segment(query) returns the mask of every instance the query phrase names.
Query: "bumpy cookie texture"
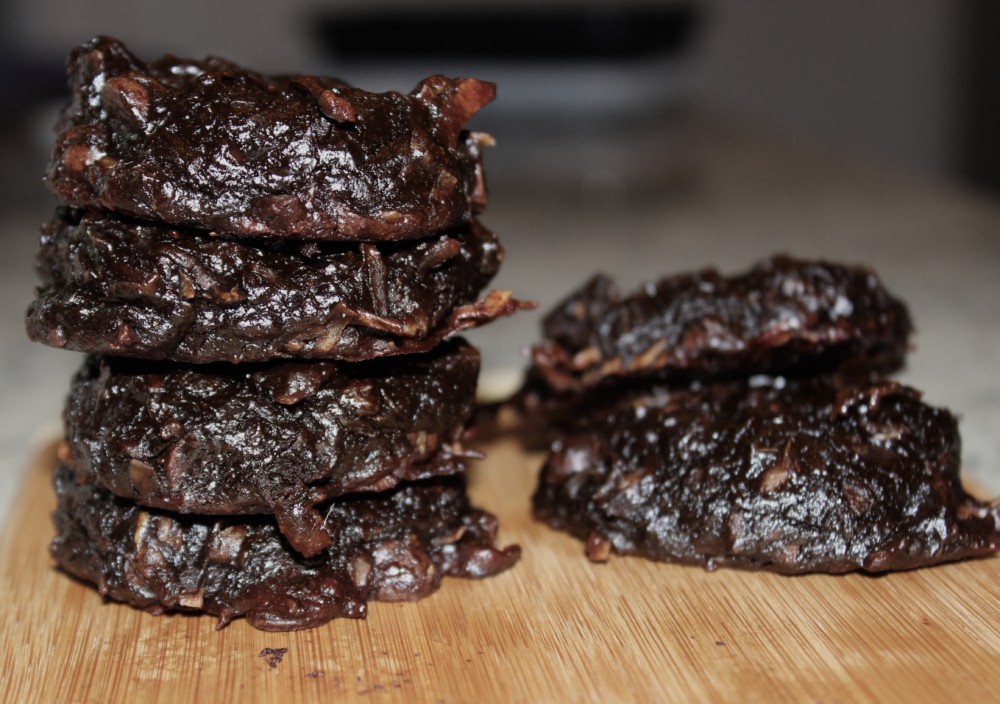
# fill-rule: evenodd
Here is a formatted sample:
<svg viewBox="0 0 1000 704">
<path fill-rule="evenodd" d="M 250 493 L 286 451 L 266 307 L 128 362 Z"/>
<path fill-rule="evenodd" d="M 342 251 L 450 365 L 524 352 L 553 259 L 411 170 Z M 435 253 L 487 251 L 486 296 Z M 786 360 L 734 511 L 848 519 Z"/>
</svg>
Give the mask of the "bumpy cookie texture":
<svg viewBox="0 0 1000 704">
<path fill-rule="evenodd" d="M 419 240 L 396 243 L 339 243 L 219 238 L 102 213 L 62 211 L 44 227 L 35 264 L 42 285 L 27 314 L 27 331 L 32 340 L 79 351 L 183 362 L 255 362 L 275 358 L 320 358 L 352 361 L 429 350 L 448 335 L 508 310 L 475 299 L 498 270 L 503 254 L 494 235 L 477 224 Z"/>
<path fill-rule="evenodd" d="M 599 275 L 563 302 L 543 320 L 544 342 L 531 351 L 535 366 L 554 390 L 565 391 L 598 385 L 609 380 L 650 376 L 713 377 L 761 372 L 780 373 L 788 370 L 819 369 L 848 365 L 890 372 L 902 365 L 912 325 L 906 307 L 885 290 L 873 272 L 863 268 L 777 257 L 742 275 L 725 278 L 713 269 L 665 278 L 623 298 L 609 279 Z"/>
<path fill-rule="evenodd" d="M 290 544 L 305 555 L 316 555 L 333 540 L 316 505 L 343 493 L 386 490 L 401 481 L 461 472 L 468 453 L 460 442 L 473 411 L 479 356 L 475 348 L 454 340 L 432 354 L 353 365 L 324 362 L 289 362 L 264 365 L 169 366 L 118 358 L 90 357 L 74 380 L 64 414 L 66 437 L 59 454 L 82 481 L 92 481 L 115 494 L 146 505 L 184 513 L 223 514 L 273 513 Z"/>
<path fill-rule="evenodd" d="M 681 390 L 660 389 L 652 396 L 620 405 L 597 430 L 570 436 L 556 444 L 544 467 L 533 500 L 536 518 L 585 540 L 588 557 L 606 561 L 611 552 L 708 567 L 729 566 L 788 573 L 900 570 L 995 553 L 1000 545 L 1000 508 L 979 502 L 964 492 L 959 479 L 960 442 L 955 419 L 946 411 L 922 404 L 916 391 L 889 381 L 879 383 L 838 381 L 827 378 L 791 380 L 758 376 L 747 382 L 727 382 Z"/>
<path fill-rule="evenodd" d="M 57 534 L 50 551 L 65 570 L 97 585 L 102 595 L 160 614 L 167 610 L 195 610 L 217 615 L 220 629 L 235 617 L 245 616 L 253 627 L 276 631 L 310 628 L 339 617 L 364 618 L 368 601 L 413 601 L 427 596 L 437 589 L 444 575 L 472 578 L 490 577 L 510 567 L 519 557 L 519 547 L 496 548 L 496 518 L 469 505 L 461 479 L 451 478 L 401 485 L 385 493 L 354 495 L 333 500 L 325 513 L 325 527 L 334 540 L 325 552 L 307 559 L 289 549 L 273 521 L 265 519 L 217 519 L 183 516 L 144 509 L 91 485 L 76 483 L 72 470 L 63 466 L 54 473 L 58 505 L 54 517 Z"/>
<path fill-rule="evenodd" d="M 468 221 L 487 201 L 479 154 L 491 138 L 462 130 L 469 118 L 495 97 L 495 85 L 472 79 L 426 78 L 409 94 L 367 92 L 326 77 L 263 76 L 220 59 L 190 60 L 168 56 L 148 64 L 138 60 L 117 39 L 97 38 L 70 53 L 68 69 L 72 99 L 62 115 L 47 178 L 54 192 L 70 205 L 107 208 L 147 219 L 243 235 L 369 241 L 420 237 Z"/>
</svg>

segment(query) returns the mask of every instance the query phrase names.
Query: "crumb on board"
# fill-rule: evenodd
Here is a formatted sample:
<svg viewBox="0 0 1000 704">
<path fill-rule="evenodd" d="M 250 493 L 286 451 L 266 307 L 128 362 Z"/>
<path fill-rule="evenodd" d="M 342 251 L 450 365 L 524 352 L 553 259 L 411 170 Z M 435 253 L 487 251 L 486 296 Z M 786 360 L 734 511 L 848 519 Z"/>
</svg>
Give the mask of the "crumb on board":
<svg viewBox="0 0 1000 704">
<path fill-rule="evenodd" d="M 288 648 L 264 648 L 257 656 L 261 658 L 266 658 L 267 666 L 273 669 L 276 668 L 288 651 Z"/>
</svg>

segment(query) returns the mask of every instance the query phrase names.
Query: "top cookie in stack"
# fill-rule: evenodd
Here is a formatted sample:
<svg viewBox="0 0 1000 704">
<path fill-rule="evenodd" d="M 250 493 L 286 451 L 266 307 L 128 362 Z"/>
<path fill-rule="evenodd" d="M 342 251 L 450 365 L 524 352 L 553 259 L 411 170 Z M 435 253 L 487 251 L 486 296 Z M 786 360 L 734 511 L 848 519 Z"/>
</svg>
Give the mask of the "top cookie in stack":
<svg viewBox="0 0 1000 704">
<path fill-rule="evenodd" d="M 496 96 L 493 84 L 471 79 L 427 78 L 410 95 L 370 93 L 326 77 L 266 77 L 217 58 L 197 61 L 168 57 L 147 64 L 139 61 L 118 41 L 99 38 L 73 51 L 69 58 L 72 102 L 62 117 L 48 178 L 55 192 L 71 205 L 104 208 L 152 220 L 248 236 L 294 237 L 301 239 L 369 241 L 417 238 L 467 222 L 485 203 L 479 149 L 489 137 L 463 132 L 464 122 Z"/>
<path fill-rule="evenodd" d="M 225 622 L 242 613 L 261 628 L 284 629 L 315 625 L 334 616 L 363 616 L 367 599 L 417 599 L 435 589 L 442 575 L 489 576 L 514 564 L 519 550 L 495 548 L 496 519 L 470 506 L 460 479 L 468 455 L 460 442 L 473 413 L 479 353 L 460 339 L 441 344 L 456 332 L 513 312 L 522 306 L 503 290 L 476 299 L 499 269 L 503 253 L 495 236 L 474 219 L 487 203 L 480 151 L 493 140 L 464 130 L 465 122 L 495 96 L 493 84 L 471 79 L 427 78 L 409 95 L 370 93 L 321 76 L 266 77 L 219 59 L 139 61 L 116 39 L 98 38 L 70 53 L 71 102 L 62 114 L 47 181 L 66 204 L 44 228 L 36 264 L 42 284 L 27 314 L 28 336 L 50 345 L 93 353 L 72 384 L 56 485 L 60 500 L 53 553 L 66 570 L 100 585 L 102 593 L 149 609 L 186 608 L 214 612 Z M 199 514 L 178 522 L 175 513 Z"/>
</svg>

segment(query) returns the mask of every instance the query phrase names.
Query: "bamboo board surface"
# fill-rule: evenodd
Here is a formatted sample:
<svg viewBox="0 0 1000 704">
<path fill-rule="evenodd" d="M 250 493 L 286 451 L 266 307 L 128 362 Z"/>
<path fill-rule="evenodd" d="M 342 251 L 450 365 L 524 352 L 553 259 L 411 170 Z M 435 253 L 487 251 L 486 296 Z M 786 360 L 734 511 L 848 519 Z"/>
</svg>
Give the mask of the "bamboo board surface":
<svg viewBox="0 0 1000 704">
<path fill-rule="evenodd" d="M 101 599 L 94 589 L 54 569 L 47 555 L 53 499 L 48 477 L 55 460 L 50 447 L 31 468 L 0 541 L 0 620 L 5 646 L 0 657 L 0 699 L 6 702 L 124 702 L 301 701 L 498 702 L 851 701 L 889 702 L 996 701 L 1000 696 L 1000 559 L 988 559 L 875 578 L 856 575 L 795 577 L 722 570 L 716 572 L 614 557 L 606 565 L 589 564 L 579 542 L 530 520 L 529 498 L 542 455 L 525 453 L 513 437 L 487 442 L 489 457 L 472 471 L 472 498 L 501 517 L 501 543 L 520 542 L 524 557 L 510 572 L 482 582 L 447 579 L 438 593 L 416 604 L 371 604 L 367 621 L 339 620 L 313 630 L 291 633 L 261 633 L 240 620 L 217 632 L 212 617 L 180 615 L 158 617 Z M 278 663 L 260 654 L 265 649 L 288 649 Z"/>
</svg>

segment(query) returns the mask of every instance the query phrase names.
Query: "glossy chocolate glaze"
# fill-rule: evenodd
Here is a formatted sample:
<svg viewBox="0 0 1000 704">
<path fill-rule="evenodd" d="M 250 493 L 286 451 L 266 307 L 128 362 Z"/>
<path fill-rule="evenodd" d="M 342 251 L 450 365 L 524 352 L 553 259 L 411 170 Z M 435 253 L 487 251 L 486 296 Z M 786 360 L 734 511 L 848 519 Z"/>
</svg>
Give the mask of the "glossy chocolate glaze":
<svg viewBox="0 0 1000 704">
<path fill-rule="evenodd" d="M 959 480 L 960 444 L 956 420 L 947 411 L 922 404 L 916 391 L 892 382 L 853 381 L 823 377 L 797 379 L 754 377 L 747 381 L 722 382 L 683 389 L 660 388 L 645 398 L 634 397 L 621 404 L 591 430 L 558 440 L 543 469 L 533 502 L 536 518 L 585 540 L 590 558 L 605 561 L 611 552 L 671 562 L 762 569 L 785 573 L 901 570 L 995 553 L 1000 545 L 1000 507 L 979 503 L 964 491 Z"/>
<path fill-rule="evenodd" d="M 884 371 L 896 370 L 903 362 L 912 325 L 906 307 L 885 289 L 873 272 L 865 268 L 776 257 L 739 276 L 724 277 L 712 269 L 664 278 L 624 297 L 607 277 L 597 276 L 561 303 L 543 321 L 543 343 L 533 348 L 532 357 L 538 371 L 555 391 L 571 391 L 622 378 L 711 377 L 825 369 L 845 365 Z"/>
<path fill-rule="evenodd" d="M 182 362 L 254 362 L 277 358 L 318 358 L 354 361 L 396 354 L 426 351 L 461 327 L 490 319 L 475 297 L 497 272 L 503 253 L 494 235 L 478 224 L 423 239 L 397 243 L 366 244 L 220 238 L 103 213 L 63 211 L 44 227 L 35 265 L 42 284 L 27 314 L 27 332 L 33 340 L 78 351 Z"/>
<path fill-rule="evenodd" d="M 71 469 L 61 466 L 54 475 L 58 504 L 54 517 L 57 534 L 51 546 L 52 555 L 65 570 L 96 585 L 102 595 L 157 613 L 172 610 L 202 611 L 218 616 L 220 629 L 235 617 L 245 616 L 255 628 L 276 631 L 310 628 L 339 617 L 364 618 L 368 601 L 414 601 L 436 591 L 444 575 L 478 579 L 494 575 L 510 567 L 519 558 L 519 547 L 496 548 L 497 522 L 493 516 L 470 506 L 461 479 L 449 478 L 402 485 L 383 493 L 352 495 L 334 500 L 325 511 L 324 528 L 334 539 L 326 551 L 308 559 L 289 549 L 272 519 L 183 516 L 144 509 L 90 485 L 76 483 Z"/>
<path fill-rule="evenodd" d="M 72 100 L 63 112 L 46 179 L 56 194 L 70 205 L 114 210 L 147 219 L 241 235 L 369 241 L 422 237 L 469 221 L 487 201 L 479 152 L 493 140 L 461 129 L 471 116 L 495 97 L 495 85 L 474 79 L 426 78 L 410 94 L 366 92 L 325 76 L 263 76 L 216 57 L 198 61 L 167 56 L 151 63 L 141 62 L 117 40 L 99 37 L 73 50 L 67 63 Z"/>
<path fill-rule="evenodd" d="M 106 357 L 90 357 L 74 380 L 64 414 L 66 439 L 59 454 L 82 481 L 89 481 L 140 504 L 185 513 L 222 514 L 272 513 L 292 547 L 309 556 L 332 543 L 317 506 L 331 497 L 353 492 L 386 490 L 401 481 L 462 472 L 467 455 L 460 441 L 473 412 L 480 354 L 459 339 L 430 354 L 350 365 L 330 362 L 288 362 L 263 365 L 169 365 Z"/>
</svg>

